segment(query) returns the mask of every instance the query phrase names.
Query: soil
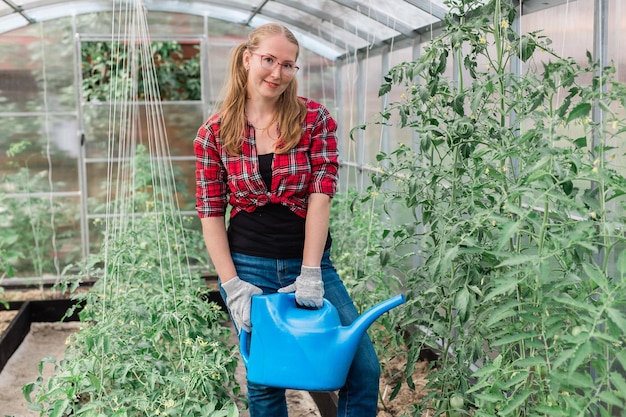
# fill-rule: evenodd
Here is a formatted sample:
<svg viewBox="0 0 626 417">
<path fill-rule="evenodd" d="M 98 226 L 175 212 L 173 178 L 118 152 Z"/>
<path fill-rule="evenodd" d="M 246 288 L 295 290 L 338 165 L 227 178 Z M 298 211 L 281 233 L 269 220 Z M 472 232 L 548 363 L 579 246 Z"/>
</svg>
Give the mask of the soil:
<svg viewBox="0 0 626 417">
<path fill-rule="evenodd" d="M 37 366 L 40 360 L 47 356 L 54 356 L 58 361 L 62 359 L 66 346 L 65 341 L 70 334 L 79 329 L 79 323 L 33 323 L 30 332 L 0 374 L 0 417 L 34 417 L 39 415 L 27 409 L 27 403 L 21 392 L 22 386 L 35 380 L 38 375 Z M 401 355 L 384 364 L 380 388 L 381 396 L 377 417 L 397 417 L 408 412 L 409 408 L 423 397 L 422 389 L 426 382 L 428 362 L 424 361 L 418 363 L 413 377 L 416 387 L 415 391 L 408 388 L 405 384 L 393 400 L 389 402 L 389 396 L 395 385 L 392 375 L 403 369 L 404 361 Z M 287 390 L 289 417 L 321 417 L 315 403 L 308 392 Z M 21 290 L 19 291 L 5 291 L 4 298 L 13 301 L 18 300 L 51 298 L 64 296 L 50 291 L 32 290 Z M 12 311 L 0 311 L 0 333 L 4 330 L 16 312 Z M 245 389 L 245 370 L 241 360 L 236 375 L 244 391 Z M 53 371 L 52 365 L 48 364 L 44 367 L 44 378 Z M 240 417 L 249 417 L 247 410 L 241 410 Z"/>
</svg>

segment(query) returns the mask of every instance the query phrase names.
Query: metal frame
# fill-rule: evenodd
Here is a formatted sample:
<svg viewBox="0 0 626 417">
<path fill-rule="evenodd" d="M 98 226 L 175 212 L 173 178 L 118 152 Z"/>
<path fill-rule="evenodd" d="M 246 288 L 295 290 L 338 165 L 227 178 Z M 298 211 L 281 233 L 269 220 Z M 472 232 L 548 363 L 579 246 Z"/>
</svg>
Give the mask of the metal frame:
<svg viewBox="0 0 626 417">
<path fill-rule="evenodd" d="M 109 11 L 115 6 L 122 7 L 133 1 L 143 1 L 147 10 L 185 13 L 215 18 L 254 27 L 269 21 L 281 22 L 301 31 L 304 47 L 333 60 L 345 58 L 357 51 L 390 44 L 406 39 L 414 38 L 440 24 L 447 11 L 442 0 L 396 0 L 396 9 L 392 10 L 391 2 L 376 2 L 352 0 L 210 0 L 0 0 L 0 34 L 24 26 L 42 21 L 71 15 Z M 532 12 L 562 4 L 568 0 L 514 0 L 523 3 L 525 11 Z M 410 16 L 422 16 L 430 24 L 414 24 Z M 298 19 L 293 16 L 310 16 L 306 19 Z"/>
</svg>

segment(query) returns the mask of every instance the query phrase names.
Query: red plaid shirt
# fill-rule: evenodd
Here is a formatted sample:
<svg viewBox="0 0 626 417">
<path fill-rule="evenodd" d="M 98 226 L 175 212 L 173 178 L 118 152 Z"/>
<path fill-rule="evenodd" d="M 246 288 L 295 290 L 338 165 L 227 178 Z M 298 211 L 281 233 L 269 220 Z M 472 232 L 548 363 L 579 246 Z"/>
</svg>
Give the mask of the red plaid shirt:
<svg viewBox="0 0 626 417">
<path fill-rule="evenodd" d="M 337 124 L 323 105 L 303 98 L 308 110 L 303 126 L 303 134 L 298 145 L 285 154 L 276 154 L 273 161 L 271 190 L 267 189 L 259 171 L 259 164 L 254 137 L 249 124 L 247 125 L 241 155 L 231 156 L 224 150 L 219 135 L 219 129 L 221 121 L 219 114 L 210 117 L 200 128 L 194 141 L 194 150 L 196 157 L 196 208 L 200 218 L 225 215 L 228 202 L 232 205 L 231 217 L 242 211 L 252 212 L 258 207 L 271 203 L 279 203 L 288 207 L 299 216 L 306 217 L 307 199 L 310 193 L 322 193 L 333 196 L 337 187 L 338 161 L 336 133 Z"/>
</svg>

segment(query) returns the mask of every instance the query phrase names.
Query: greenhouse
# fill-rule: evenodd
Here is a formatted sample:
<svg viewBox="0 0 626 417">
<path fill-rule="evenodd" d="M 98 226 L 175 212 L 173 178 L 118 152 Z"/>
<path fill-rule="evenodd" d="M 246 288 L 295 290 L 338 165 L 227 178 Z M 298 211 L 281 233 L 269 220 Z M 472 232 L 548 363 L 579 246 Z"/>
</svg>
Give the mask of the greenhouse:
<svg viewBox="0 0 626 417">
<path fill-rule="evenodd" d="M 258 398 L 267 387 L 291 416 L 626 416 L 626 139 L 626 3 L 613 0 L 0 0 L 0 414 L 10 416 L 286 416 Z M 292 300 L 298 320 L 293 345 L 269 336 L 260 352 L 264 325 L 282 330 L 290 312 L 260 314 L 261 299 Z M 337 339 L 313 339 L 303 318 L 320 317 L 326 310 L 341 315 Z M 30 354 L 26 346 L 43 328 L 58 335 Z M 270 262 L 277 271 L 270 284 L 252 281 Z M 376 370 L 364 372 L 365 345 L 377 354 Z M 281 354 L 265 373 L 254 372 L 277 351 Z M 340 277 L 341 298 L 332 290 L 331 277 Z M 322 382 L 336 375 L 339 385 Z"/>
</svg>

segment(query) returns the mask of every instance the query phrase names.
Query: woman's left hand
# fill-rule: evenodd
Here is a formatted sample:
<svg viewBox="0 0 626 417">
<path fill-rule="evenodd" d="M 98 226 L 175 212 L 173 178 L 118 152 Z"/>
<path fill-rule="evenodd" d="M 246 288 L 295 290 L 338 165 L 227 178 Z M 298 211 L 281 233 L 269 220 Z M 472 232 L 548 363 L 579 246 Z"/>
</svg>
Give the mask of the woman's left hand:
<svg viewBox="0 0 626 417">
<path fill-rule="evenodd" d="M 323 306 L 324 285 L 322 280 L 321 269 L 320 267 L 314 267 L 302 266 L 300 275 L 296 279 L 295 283 L 277 290 L 278 292 L 283 293 L 295 292 L 296 300 L 297 304 L 306 307 L 319 309 Z"/>
</svg>

